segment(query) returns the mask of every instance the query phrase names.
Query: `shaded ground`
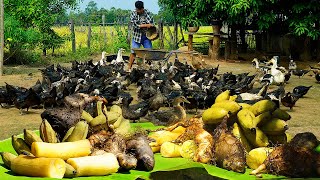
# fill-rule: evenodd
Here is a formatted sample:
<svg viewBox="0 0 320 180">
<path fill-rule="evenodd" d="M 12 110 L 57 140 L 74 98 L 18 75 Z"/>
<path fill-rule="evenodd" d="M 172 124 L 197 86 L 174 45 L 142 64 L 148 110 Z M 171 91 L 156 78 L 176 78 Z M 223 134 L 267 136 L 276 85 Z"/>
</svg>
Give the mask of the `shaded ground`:
<svg viewBox="0 0 320 180">
<path fill-rule="evenodd" d="M 320 97 L 320 84 L 316 82 L 315 78 L 310 76 L 313 72 L 311 72 L 300 79 L 297 77 L 292 75 L 289 84 L 285 86 L 286 91 L 291 91 L 295 86 L 302 85 L 308 86 L 311 85 L 313 86 L 305 97 L 300 99 L 296 104 L 292 111 L 289 112 L 292 118 L 289 122 L 288 120 L 289 128 L 288 132 L 293 135 L 300 132 L 310 131 L 320 138 L 320 123 L 319 119 L 320 115 L 319 107 Z M 14 108 L 0 108 L 0 140 L 7 138 L 14 134 L 21 134 L 24 128 L 31 129 L 38 129 L 41 121 L 40 114 L 43 110 L 41 109 L 30 109 L 26 115 L 20 115 L 18 110 Z M 31 75 L 26 74 L 12 75 L 6 75 L 0 78 L 0 86 L 4 85 L 7 82 L 14 85 L 29 87 L 35 83 L 39 78 L 41 81 L 41 74 L 38 72 Z M 254 73 L 255 71 L 250 62 L 231 61 L 225 62 L 226 61 L 211 62 L 213 66 L 220 64 L 219 73 L 230 72 L 236 74 L 244 72 L 250 72 Z M 306 63 L 302 64 L 298 63 L 298 68 L 306 68 L 308 64 Z M 288 108 L 282 106 L 281 109 L 288 110 Z M 34 72 L 34 68 L 29 71 Z M 283 66 L 288 67 L 284 63 Z M 132 91 L 136 91 L 133 88 Z"/>
</svg>

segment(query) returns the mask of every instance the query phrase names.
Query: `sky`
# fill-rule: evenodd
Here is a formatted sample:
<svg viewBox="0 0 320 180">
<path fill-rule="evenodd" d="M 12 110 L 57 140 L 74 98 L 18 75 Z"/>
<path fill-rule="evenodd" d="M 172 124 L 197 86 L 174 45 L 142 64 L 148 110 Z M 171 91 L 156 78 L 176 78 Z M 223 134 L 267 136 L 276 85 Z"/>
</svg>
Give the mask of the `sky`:
<svg viewBox="0 0 320 180">
<path fill-rule="evenodd" d="M 134 10 L 135 9 L 134 4 L 136 0 L 92 0 L 96 2 L 99 9 L 102 8 L 109 9 L 112 7 L 124 9 Z M 142 0 L 144 3 L 144 7 L 153 13 L 158 13 L 159 9 L 158 2 L 158 0 Z M 81 10 L 84 10 L 87 5 L 91 0 L 83 0 L 79 5 Z"/>
</svg>

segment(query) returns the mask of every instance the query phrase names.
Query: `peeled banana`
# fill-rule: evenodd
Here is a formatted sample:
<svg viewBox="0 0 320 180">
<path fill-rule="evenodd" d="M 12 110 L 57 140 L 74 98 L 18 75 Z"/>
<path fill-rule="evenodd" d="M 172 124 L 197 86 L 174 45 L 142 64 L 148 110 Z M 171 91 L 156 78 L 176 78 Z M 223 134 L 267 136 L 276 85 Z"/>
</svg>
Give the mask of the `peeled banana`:
<svg viewBox="0 0 320 180">
<path fill-rule="evenodd" d="M 224 100 L 226 101 L 221 101 L 216 103 L 211 106 L 211 108 L 218 107 L 223 108 L 228 111 L 232 114 L 234 114 L 238 112 L 241 108 L 241 107 L 237 102 L 228 100 Z"/>
<path fill-rule="evenodd" d="M 92 156 L 88 156 L 75 158 L 69 158 L 67 161 L 70 165 L 74 167 L 77 172 L 77 176 L 101 176 L 116 173 L 120 167 L 117 159 L 115 155 L 111 153 L 105 153 L 101 155 Z"/>
<path fill-rule="evenodd" d="M 249 110 L 253 112 L 254 115 L 257 116 L 264 112 L 268 111 L 272 112 L 277 108 L 275 103 L 273 101 L 269 100 L 261 100 L 257 102 L 250 107 Z"/>
<path fill-rule="evenodd" d="M 11 161 L 11 170 L 15 173 L 20 175 L 38 177 L 42 177 L 57 178 L 62 179 L 65 173 L 66 169 L 65 163 L 62 159 L 58 158 L 40 158 L 29 156 L 24 155 L 20 155 Z"/>
<path fill-rule="evenodd" d="M 284 133 L 288 128 L 288 126 L 286 122 L 287 121 L 285 121 L 281 119 L 276 118 L 272 118 L 271 120 L 264 124 L 261 128 L 261 130 L 265 133 L 269 135 L 280 135 Z"/>
<path fill-rule="evenodd" d="M 264 147 L 261 147 L 253 149 L 246 155 L 246 162 L 248 166 L 252 169 L 256 169 L 257 168 L 264 162 L 267 157 L 272 151 L 274 149 L 270 148 Z"/>
<path fill-rule="evenodd" d="M 225 116 L 229 114 L 229 113 L 226 109 L 219 107 L 212 107 L 214 108 L 210 108 L 204 111 L 202 115 L 202 119 L 205 124 L 217 124 L 221 123 L 221 122 Z"/>
<path fill-rule="evenodd" d="M 27 152 L 31 152 L 30 148 L 27 144 L 22 138 L 18 138 L 17 136 L 13 135 L 12 136 L 12 145 L 14 149 L 17 153 L 17 154 L 21 154 L 25 151 Z"/>
<path fill-rule="evenodd" d="M 88 124 L 86 121 L 79 121 L 74 127 L 71 133 L 66 139 L 65 141 L 67 142 L 71 142 L 81 140 L 86 139 L 88 132 L 89 125 Z"/>
<path fill-rule="evenodd" d="M 286 121 L 291 119 L 291 116 L 285 111 L 279 108 L 276 109 L 276 110 L 272 112 L 272 117 L 274 118 L 278 118 Z"/>
<path fill-rule="evenodd" d="M 245 136 L 243 131 L 236 122 L 235 124 L 234 122 L 232 132 L 234 136 L 238 139 L 239 139 L 246 151 L 247 152 L 248 152 L 252 149 L 250 144 Z"/>
<path fill-rule="evenodd" d="M 76 169 L 72 166 L 70 164 L 66 163 L 66 170 L 64 176 L 64 177 L 71 178 L 76 177 L 77 173 Z"/>
<path fill-rule="evenodd" d="M 11 164 L 12 160 L 16 158 L 17 156 L 9 152 L 1 152 L 0 154 L 2 158 L 2 160 L 4 164 L 7 168 L 11 169 Z"/>
<path fill-rule="evenodd" d="M 56 143 L 60 141 L 58 140 L 56 132 L 55 132 L 50 124 L 47 120 L 43 120 L 40 126 L 40 135 L 41 139 L 45 142 L 52 143 Z"/>
<path fill-rule="evenodd" d="M 76 157 L 80 157 L 89 155 L 91 152 L 91 145 L 89 140 L 87 139 L 83 139 L 85 140 L 81 140 L 72 142 L 51 143 L 41 142 L 35 142 L 32 144 L 31 151 L 34 156 L 38 157 L 59 158 L 66 160 L 69 158 Z"/>
<path fill-rule="evenodd" d="M 39 137 L 35 132 L 30 130 L 24 129 L 24 139 L 26 143 L 30 146 L 31 146 L 33 142 L 43 142 L 41 138 L 40 139 L 40 135 Z"/>
<path fill-rule="evenodd" d="M 223 92 L 218 95 L 215 100 L 215 103 L 220 102 L 225 100 L 229 100 L 230 98 L 230 90 L 227 90 Z"/>
</svg>

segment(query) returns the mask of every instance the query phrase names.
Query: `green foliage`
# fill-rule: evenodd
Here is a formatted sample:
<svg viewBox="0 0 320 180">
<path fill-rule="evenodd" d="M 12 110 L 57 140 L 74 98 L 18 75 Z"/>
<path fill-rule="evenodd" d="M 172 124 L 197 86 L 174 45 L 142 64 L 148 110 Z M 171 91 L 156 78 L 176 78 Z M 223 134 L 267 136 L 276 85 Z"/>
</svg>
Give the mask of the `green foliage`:
<svg viewBox="0 0 320 180">
<path fill-rule="evenodd" d="M 9 57 L 16 57 L 15 62 L 20 62 L 19 57 L 23 63 L 24 62 L 23 58 L 29 56 L 16 56 L 12 53 L 22 52 L 26 50 L 32 50 L 38 47 L 45 49 L 55 47 L 62 43 L 62 39 L 58 37 L 55 33 L 51 28 L 55 24 L 56 19 L 59 15 L 65 13 L 66 8 L 73 8 L 76 4 L 77 0 L 33 0 L 19 1 L 5 0 L 4 2 L 5 12 L 8 12 L 5 16 L 5 32 L 6 46 L 9 50 L 10 54 Z M 35 58 L 31 57 L 30 62 Z"/>
<path fill-rule="evenodd" d="M 115 29 L 117 33 L 117 35 L 114 41 L 113 40 L 113 44 L 112 48 L 113 52 L 117 52 L 120 48 L 122 48 L 126 50 L 130 50 L 128 49 L 130 48 L 128 43 L 127 42 L 127 35 L 122 31 L 120 26 L 115 26 Z"/>
</svg>

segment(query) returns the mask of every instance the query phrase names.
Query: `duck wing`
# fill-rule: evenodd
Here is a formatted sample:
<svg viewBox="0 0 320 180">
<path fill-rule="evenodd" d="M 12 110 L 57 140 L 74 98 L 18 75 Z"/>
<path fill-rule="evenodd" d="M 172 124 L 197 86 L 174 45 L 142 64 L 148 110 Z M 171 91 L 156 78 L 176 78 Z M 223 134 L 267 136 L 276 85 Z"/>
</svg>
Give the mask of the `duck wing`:
<svg viewBox="0 0 320 180">
<path fill-rule="evenodd" d="M 177 121 L 179 120 L 179 118 L 173 111 L 173 110 L 166 110 L 162 111 L 155 112 L 151 114 L 144 117 L 152 123 L 156 125 L 167 125 L 172 124 Z"/>
</svg>

